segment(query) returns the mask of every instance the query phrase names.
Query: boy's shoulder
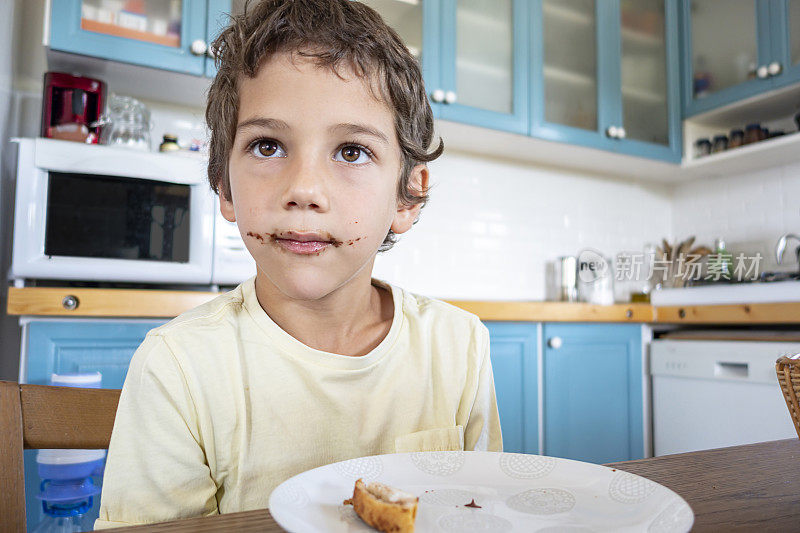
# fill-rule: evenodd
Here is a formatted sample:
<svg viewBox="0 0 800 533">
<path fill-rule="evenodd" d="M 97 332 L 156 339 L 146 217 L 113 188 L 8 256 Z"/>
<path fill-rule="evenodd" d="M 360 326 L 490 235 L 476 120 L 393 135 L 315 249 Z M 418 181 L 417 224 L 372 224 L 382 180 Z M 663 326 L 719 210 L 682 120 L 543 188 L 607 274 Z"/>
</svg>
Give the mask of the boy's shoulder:
<svg viewBox="0 0 800 533">
<path fill-rule="evenodd" d="M 168 336 L 210 328 L 221 327 L 230 327 L 236 320 L 238 315 L 242 312 L 244 303 L 244 286 L 253 280 L 249 280 L 229 291 L 221 294 L 202 304 L 184 312 L 168 322 L 154 329 L 150 333 L 155 335 Z"/>
<path fill-rule="evenodd" d="M 407 317 L 429 323 L 438 327 L 447 324 L 461 328 L 478 329 L 485 329 L 485 325 L 480 320 L 478 316 L 461 308 L 441 300 L 414 293 L 404 289 L 399 289 L 403 295 L 403 312 Z"/>
</svg>

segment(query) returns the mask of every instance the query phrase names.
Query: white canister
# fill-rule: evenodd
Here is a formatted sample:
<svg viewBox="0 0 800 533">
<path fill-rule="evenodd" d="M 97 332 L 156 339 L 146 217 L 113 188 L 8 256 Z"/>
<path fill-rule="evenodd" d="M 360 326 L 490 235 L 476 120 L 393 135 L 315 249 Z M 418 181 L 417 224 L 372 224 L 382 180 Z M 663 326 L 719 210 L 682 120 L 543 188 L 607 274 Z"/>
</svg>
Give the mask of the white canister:
<svg viewBox="0 0 800 533">
<path fill-rule="evenodd" d="M 612 261 L 595 250 L 587 249 L 578 254 L 578 297 L 580 301 L 600 305 L 610 305 L 614 303 L 614 274 Z"/>
</svg>

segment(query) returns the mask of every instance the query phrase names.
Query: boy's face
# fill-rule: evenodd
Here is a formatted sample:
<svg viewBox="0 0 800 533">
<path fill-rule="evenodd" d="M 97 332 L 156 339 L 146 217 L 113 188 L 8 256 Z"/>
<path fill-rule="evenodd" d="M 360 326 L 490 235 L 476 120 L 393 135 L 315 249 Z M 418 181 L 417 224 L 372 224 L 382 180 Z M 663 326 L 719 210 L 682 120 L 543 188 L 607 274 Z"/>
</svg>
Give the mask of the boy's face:
<svg viewBox="0 0 800 533">
<path fill-rule="evenodd" d="M 331 71 L 297 55 L 278 54 L 263 64 L 255 78 L 241 77 L 238 125 L 229 161 L 231 202 L 220 196 L 221 212 L 228 221 L 236 221 L 245 244 L 257 263 L 262 281 L 271 283 L 287 297 L 306 300 L 320 299 L 359 276 L 370 278 L 375 255 L 390 228 L 398 234 L 409 230 L 421 206 L 409 208 L 397 204 L 397 188 L 401 166 L 401 151 L 395 134 L 393 113 L 388 105 L 375 99 L 365 81 L 344 69 L 339 70 L 344 80 Z M 412 174 L 411 183 L 418 188 L 427 186 L 427 169 L 419 165 Z"/>
</svg>

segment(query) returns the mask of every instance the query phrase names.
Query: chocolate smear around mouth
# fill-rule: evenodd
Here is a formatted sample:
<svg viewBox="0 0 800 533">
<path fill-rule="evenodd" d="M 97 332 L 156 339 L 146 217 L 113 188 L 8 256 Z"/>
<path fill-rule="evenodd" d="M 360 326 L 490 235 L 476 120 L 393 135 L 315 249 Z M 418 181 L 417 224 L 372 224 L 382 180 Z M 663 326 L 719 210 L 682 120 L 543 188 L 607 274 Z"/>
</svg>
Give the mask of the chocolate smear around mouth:
<svg viewBox="0 0 800 533">
<path fill-rule="evenodd" d="M 481 508 L 483 507 L 477 504 L 476 503 L 474 499 L 472 499 L 470 503 L 466 504 L 465 503 L 465 507 L 476 508 Z"/>
<path fill-rule="evenodd" d="M 269 233 L 262 234 L 251 231 L 247 231 L 246 235 L 257 240 L 263 244 L 266 244 L 268 240 L 274 242 L 275 242 L 281 239 L 277 234 Z M 355 243 L 363 239 L 365 237 L 360 237 L 346 241 L 342 241 L 334 238 L 332 236 L 328 235 L 327 241 L 333 246 L 337 248 L 345 244 L 352 246 Z"/>
</svg>

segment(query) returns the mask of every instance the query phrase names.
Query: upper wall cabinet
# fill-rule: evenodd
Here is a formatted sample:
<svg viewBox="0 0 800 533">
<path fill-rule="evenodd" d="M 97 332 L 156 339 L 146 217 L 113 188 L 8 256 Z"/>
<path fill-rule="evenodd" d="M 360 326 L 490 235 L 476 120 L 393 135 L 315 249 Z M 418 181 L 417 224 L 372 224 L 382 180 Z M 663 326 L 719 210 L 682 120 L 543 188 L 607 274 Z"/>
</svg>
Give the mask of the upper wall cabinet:
<svg viewBox="0 0 800 533">
<path fill-rule="evenodd" d="M 57 0 L 51 2 L 50 23 L 50 48 L 57 50 L 197 75 L 203 75 L 206 70 L 208 36 L 207 29 L 207 0 L 141 0 L 134 2 L 98 0 Z"/>
<path fill-rule="evenodd" d="M 678 54 L 678 14 L 676 0 L 532 0 L 530 24 L 532 54 L 531 63 L 531 134 L 537 137 L 676 162 L 680 160 L 680 108 Z"/>
<path fill-rule="evenodd" d="M 685 116 L 696 115 L 800 80 L 800 0 L 682 0 L 682 20 L 684 44 L 683 64 Z"/>
<path fill-rule="evenodd" d="M 528 134 L 528 81 L 527 2 L 523 0 L 443 0 L 439 2 L 429 1 L 431 11 L 439 3 L 438 23 L 435 22 L 436 13 L 431 13 L 432 28 L 438 28 L 439 42 L 426 47 L 422 58 L 425 65 L 426 83 L 436 116 L 443 119 L 522 134 Z M 438 45 L 438 53 L 432 48 Z"/>
</svg>

